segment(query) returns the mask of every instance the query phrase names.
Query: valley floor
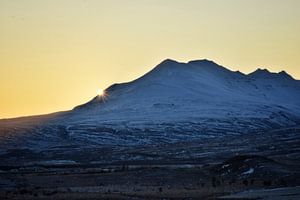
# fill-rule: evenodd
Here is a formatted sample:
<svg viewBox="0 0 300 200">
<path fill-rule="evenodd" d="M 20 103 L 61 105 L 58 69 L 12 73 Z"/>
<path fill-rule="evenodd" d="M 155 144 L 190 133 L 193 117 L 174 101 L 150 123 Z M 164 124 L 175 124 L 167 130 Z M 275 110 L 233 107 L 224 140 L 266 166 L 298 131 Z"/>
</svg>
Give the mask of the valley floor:
<svg viewBox="0 0 300 200">
<path fill-rule="evenodd" d="M 218 173 L 221 166 L 191 166 L 187 167 L 179 166 L 155 166 L 135 166 L 135 168 L 126 167 L 90 168 L 81 169 L 65 168 L 50 169 L 41 171 L 32 169 L 28 169 L 22 172 L 6 173 L 1 173 L 1 185 L 6 184 L 7 187 L 2 187 L 0 194 L 1 199 L 214 199 L 218 197 L 234 193 L 251 189 L 252 192 L 229 196 L 225 199 L 256 199 L 261 196 L 267 196 L 259 190 L 255 193 L 253 189 L 266 189 L 299 185 L 299 172 L 290 177 L 282 175 L 272 176 L 274 175 L 260 177 L 259 175 L 251 176 L 224 176 Z M 299 187 L 285 191 L 292 197 L 297 194 L 299 198 Z M 10 183 L 12 187 L 8 187 Z"/>
<path fill-rule="evenodd" d="M 299 129 L 292 129 L 278 130 L 266 134 L 260 133 L 241 136 L 229 136 L 189 142 L 134 148 L 98 148 L 80 149 L 71 146 L 61 149 L 37 153 L 23 150 L 12 150 L 1 156 L 0 171 L 0 199 L 219 199 L 299 199 L 300 183 L 300 140 Z"/>
</svg>

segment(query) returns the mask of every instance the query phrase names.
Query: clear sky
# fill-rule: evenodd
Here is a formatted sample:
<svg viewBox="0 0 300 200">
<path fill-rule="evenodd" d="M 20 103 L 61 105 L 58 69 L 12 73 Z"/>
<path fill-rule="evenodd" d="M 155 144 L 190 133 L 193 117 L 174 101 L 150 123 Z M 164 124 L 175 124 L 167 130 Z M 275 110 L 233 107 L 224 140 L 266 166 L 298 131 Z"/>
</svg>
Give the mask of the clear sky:
<svg viewBox="0 0 300 200">
<path fill-rule="evenodd" d="M 129 81 L 142 75 L 164 59 L 169 58 L 184 62 L 189 60 L 206 58 L 214 61 L 232 70 L 239 70 L 245 73 L 249 73 L 259 67 L 268 69 L 275 72 L 285 70 L 296 78 L 300 80 L 300 0 L 166 0 L 0 0 L 0 118 L 47 113 L 56 111 L 67 110 L 90 99 L 95 96 L 98 89 L 108 87 L 111 83 Z"/>
</svg>

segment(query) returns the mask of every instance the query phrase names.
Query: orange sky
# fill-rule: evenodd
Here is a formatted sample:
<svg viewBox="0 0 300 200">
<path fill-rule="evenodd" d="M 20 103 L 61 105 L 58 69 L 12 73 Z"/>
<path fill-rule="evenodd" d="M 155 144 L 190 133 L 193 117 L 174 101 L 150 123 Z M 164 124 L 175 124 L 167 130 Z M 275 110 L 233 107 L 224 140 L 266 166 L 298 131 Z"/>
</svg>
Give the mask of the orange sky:
<svg viewBox="0 0 300 200">
<path fill-rule="evenodd" d="M 241 0 L 139 0 L 6 0 L 0 0 L 0 118 L 47 113 L 62 110 L 67 110 L 92 98 L 100 88 L 107 88 L 111 83 L 129 81 L 142 75 L 148 71 L 163 59 L 170 58 L 180 61 L 185 61 L 205 58 L 213 60 L 233 70 L 239 70 L 245 73 L 249 73 L 259 67 L 267 68 L 275 72 L 285 70 L 296 78 L 300 80 L 300 0 L 253 0 L 249 1 Z"/>
</svg>

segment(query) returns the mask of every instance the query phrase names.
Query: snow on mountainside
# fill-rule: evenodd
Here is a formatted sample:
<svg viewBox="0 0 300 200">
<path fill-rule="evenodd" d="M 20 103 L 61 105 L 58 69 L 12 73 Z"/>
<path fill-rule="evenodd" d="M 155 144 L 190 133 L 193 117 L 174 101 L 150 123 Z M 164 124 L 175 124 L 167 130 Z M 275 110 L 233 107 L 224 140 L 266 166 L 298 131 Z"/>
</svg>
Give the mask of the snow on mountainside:
<svg viewBox="0 0 300 200">
<path fill-rule="evenodd" d="M 258 70 L 248 75 L 245 75 L 239 72 L 233 72 L 208 60 L 191 61 L 187 63 L 181 63 L 171 60 L 165 60 L 148 73 L 137 80 L 128 83 L 120 84 L 116 84 L 106 89 L 106 97 L 96 97 L 91 101 L 86 104 L 75 108 L 75 112 L 100 115 L 104 111 L 110 112 L 104 118 L 114 117 L 114 115 L 120 116 L 128 110 L 134 112 L 135 116 L 125 115 L 125 119 L 141 117 L 155 120 L 156 117 L 164 119 L 168 113 L 175 120 L 186 119 L 192 117 L 225 117 L 229 114 L 233 114 L 239 116 L 249 116 L 258 117 L 270 114 L 256 111 L 271 107 L 276 110 L 281 110 L 288 111 L 297 115 L 300 113 L 300 83 L 284 72 L 276 73 L 271 73 L 266 70 Z"/>
<path fill-rule="evenodd" d="M 259 69 L 248 75 L 231 71 L 209 60 L 199 60 L 181 63 L 168 59 L 159 64 L 152 70 L 143 76 L 131 82 L 113 85 L 106 89 L 104 96 L 97 96 L 89 102 L 79 106 L 68 112 L 60 113 L 46 117 L 5 120 L 0 121 L 0 143 L 3 147 L 20 145 L 29 148 L 48 148 L 53 146 L 74 145 L 139 145 L 185 141 L 231 134 L 235 135 L 295 126 L 300 125 L 300 81 L 294 79 L 285 72 L 275 73 Z"/>
</svg>

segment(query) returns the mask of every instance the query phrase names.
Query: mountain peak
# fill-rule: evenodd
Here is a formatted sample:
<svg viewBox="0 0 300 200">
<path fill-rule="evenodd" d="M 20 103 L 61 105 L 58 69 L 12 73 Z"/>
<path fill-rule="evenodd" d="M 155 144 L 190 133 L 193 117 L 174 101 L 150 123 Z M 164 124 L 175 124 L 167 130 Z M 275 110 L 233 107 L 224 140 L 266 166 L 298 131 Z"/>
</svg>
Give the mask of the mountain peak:
<svg viewBox="0 0 300 200">
<path fill-rule="evenodd" d="M 204 67 L 202 66 L 215 67 L 225 68 L 212 61 L 207 59 L 193 60 L 190 61 L 186 63 L 182 62 L 179 62 L 175 60 L 169 58 L 164 60 L 155 67 L 168 66 L 173 66 L 181 64 L 183 66 L 187 67 L 191 65 L 195 66 L 199 66 Z"/>
<path fill-rule="evenodd" d="M 285 71 L 284 70 L 278 73 L 281 77 L 282 77 L 286 79 L 294 80 L 294 78 Z"/>
<path fill-rule="evenodd" d="M 213 61 L 207 59 L 204 59 L 200 60 L 193 60 L 188 62 L 187 65 L 195 66 L 205 70 L 206 71 L 208 71 L 212 73 L 216 73 L 227 74 L 231 72 L 230 70 L 218 64 Z"/>
<path fill-rule="evenodd" d="M 251 74 L 270 74 L 271 73 L 268 69 L 264 68 L 258 68 Z"/>
<path fill-rule="evenodd" d="M 170 58 L 163 60 L 162 62 L 157 65 L 158 66 L 172 65 L 177 64 L 181 64 L 177 61 L 172 59 L 168 59 Z"/>
<path fill-rule="evenodd" d="M 277 78 L 289 80 L 294 80 L 289 74 L 284 71 L 278 72 L 280 73 L 270 72 L 269 70 L 265 69 L 258 68 L 258 69 L 248 75 L 251 77 L 258 78 Z"/>
<path fill-rule="evenodd" d="M 263 68 L 259 68 L 253 72 L 247 75 L 242 73 L 239 71 L 232 71 L 210 60 L 205 59 L 199 60 L 193 60 L 186 63 L 177 61 L 172 59 L 165 59 L 150 71 L 137 79 L 126 83 L 115 84 L 106 89 L 107 97 L 106 99 L 96 97 L 89 102 L 76 108 L 84 108 L 93 107 L 93 105 L 103 104 L 105 100 L 112 99 L 115 101 L 120 101 L 122 105 L 131 101 L 135 101 L 143 104 L 151 99 L 157 101 L 163 97 L 167 97 L 162 101 L 169 101 L 172 97 L 184 96 L 188 97 L 189 95 L 196 96 L 201 96 L 200 100 L 206 96 L 213 96 L 217 93 L 222 93 L 227 94 L 234 89 L 239 88 L 248 83 L 249 78 L 260 80 L 265 80 L 271 84 L 278 81 L 294 83 L 292 77 L 284 71 L 277 73 L 271 72 Z M 228 99 L 235 95 L 229 94 Z M 224 91 L 223 91 L 227 86 L 231 86 Z M 197 85 L 201 85 L 201 87 L 194 87 Z M 238 90 L 237 93 L 242 92 Z M 126 99 L 127 97 L 130 101 Z"/>
<path fill-rule="evenodd" d="M 231 72 L 231 71 L 220 65 L 210 60 L 205 59 L 199 60 L 193 60 L 186 63 L 184 62 L 179 62 L 175 60 L 169 59 L 165 59 L 160 63 L 152 70 L 144 76 L 150 77 L 149 76 L 149 75 L 159 77 L 157 76 L 164 77 L 168 77 L 181 74 L 184 73 L 188 73 L 190 74 L 191 72 L 198 73 L 207 72 L 216 74 L 220 73 L 222 74 Z"/>
<path fill-rule="evenodd" d="M 192 60 L 187 63 L 188 64 L 205 65 L 203 64 L 208 65 L 219 65 L 213 61 L 206 59 L 202 59 L 200 60 Z"/>
</svg>

